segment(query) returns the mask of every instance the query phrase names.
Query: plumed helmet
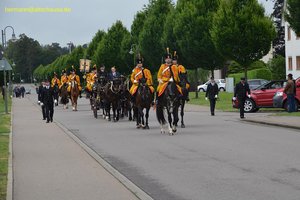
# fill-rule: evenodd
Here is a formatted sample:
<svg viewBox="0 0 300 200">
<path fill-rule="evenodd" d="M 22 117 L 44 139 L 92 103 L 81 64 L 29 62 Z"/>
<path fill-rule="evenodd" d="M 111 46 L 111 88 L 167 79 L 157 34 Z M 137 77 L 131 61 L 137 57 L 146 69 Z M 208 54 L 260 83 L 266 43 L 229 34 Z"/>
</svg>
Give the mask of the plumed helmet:
<svg viewBox="0 0 300 200">
<path fill-rule="evenodd" d="M 172 59 L 172 56 L 169 51 L 169 48 L 166 48 L 166 49 L 165 59 L 169 58 Z"/>
<path fill-rule="evenodd" d="M 136 62 L 137 64 L 141 64 L 145 61 L 144 60 L 140 53 L 137 55 Z"/>
</svg>

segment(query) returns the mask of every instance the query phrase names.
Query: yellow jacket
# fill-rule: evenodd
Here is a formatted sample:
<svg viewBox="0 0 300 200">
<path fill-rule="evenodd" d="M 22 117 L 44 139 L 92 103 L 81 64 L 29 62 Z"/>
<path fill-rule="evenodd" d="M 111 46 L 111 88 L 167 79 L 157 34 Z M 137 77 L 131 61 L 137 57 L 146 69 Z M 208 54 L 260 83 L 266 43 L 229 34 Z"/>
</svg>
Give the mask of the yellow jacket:
<svg viewBox="0 0 300 200">
<path fill-rule="evenodd" d="M 179 79 L 178 73 L 178 69 L 176 65 L 174 65 L 170 66 L 166 64 L 162 64 L 160 67 L 160 68 L 157 75 L 157 79 L 159 83 L 158 88 L 157 86 L 158 96 L 159 96 L 163 93 L 169 81 L 172 77 L 171 70 L 169 69 L 172 69 L 173 75 L 173 81 L 175 81 L 177 88 L 180 93 L 182 93 L 181 89 L 178 84 L 180 80 Z"/>
<path fill-rule="evenodd" d="M 147 82 L 146 83 L 149 87 L 152 93 L 154 92 L 153 83 L 151 72 L 150 70 L 145 68 L 135 67 L 133 71 L 132 72 L 131 77 L 130 79 L 132 83 L 132 87 L 130 88 L 130 92 L 133 96 L 134 95 L 138 87 L 138 84 L 139 80 L 145 76 Z M 143 74 L 144 72 L 144 76 Z"/>
<path fill-rule="evenodd" d="M 92 87 L 95 82 L 95 81 L 97 77 L 97 73 L 94 73 L 92 72 L 88 74 L 87 77 L 86 82 L 87 80 L 87 86 L 86 86 L 88 91 L 92 91 Z"/>
<path fill-rule="evenodd" d="M 55 78 L 52 78 L 51 83 L 51 87 L 53 87 L 57 84 L 60 89 L 60 87 L 61 83 L 59 79 L 57 77 L 53 77 Z"/>
<path fill-rule="evenodd" d="M 69 82 L 68 76 L 66 75 L 63 75 L 62 74 L 61 79 L 60 83 L 61 81 L 60 89 L 63 84 L 64 86 L 64 84 Z"/>
<path fill-rule="evenodd" d="M 76 81 L 78 85 L 79 91 L 83 90 L 82 89 L 80 82 L 80 77 L 78 75 L 74 74 L 75 75 L 71 74 L 68 76 L 69 84 L 73 79 L 74 80 Z M 70 83 L 68 89 L 69 92 L 71 90 Z"/>
</svg>

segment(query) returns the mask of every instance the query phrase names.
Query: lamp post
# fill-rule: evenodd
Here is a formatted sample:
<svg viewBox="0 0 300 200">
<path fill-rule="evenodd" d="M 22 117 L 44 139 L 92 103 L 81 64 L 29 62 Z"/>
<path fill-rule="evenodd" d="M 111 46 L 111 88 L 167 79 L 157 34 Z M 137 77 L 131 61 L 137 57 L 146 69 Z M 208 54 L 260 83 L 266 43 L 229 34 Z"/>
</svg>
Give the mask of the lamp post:
<svg viewBox="0 0 300 200">
<path fill-rule="evenodd" d="M 132 44 L 130 49 L 129 54 L 133 55 L 133 63 L 135 67 L 135 57 L 136 51 L 138 48 L 139 47 L 135 44 Z"/>
<path fill-rule="evenodd" d="M 6 30 L 7 28 L 11 28 L 13 33 L 12 32 L 12 36 L 11 41 L 14 42 L 18 39 L 16 38 L 15 34 L 14 29 L 12 26 L 6 26 L 2 31 L 1 29 L 2 37 L 2 42 L 3 50 L 5 50 L 7 46 L 6 35 Z M 8 108 L 7 95 L 8 91 L 7 90 L 6 75 L 6 71 L 5 66 L 3 61 L 2 63 L 4 64 L 0 67 L 3 68 L 4 78 L 4 83 L 3 87 L 5 102 L 5 111 L 7 115 L 8 113 Z M 9 73 L 9 87 L 11 87 L 11 79 L 10 75 L 11 75 L 9 70 L 8 69 Z M 2 59 L 4 59 L 3 57 Z"/>
</svg>

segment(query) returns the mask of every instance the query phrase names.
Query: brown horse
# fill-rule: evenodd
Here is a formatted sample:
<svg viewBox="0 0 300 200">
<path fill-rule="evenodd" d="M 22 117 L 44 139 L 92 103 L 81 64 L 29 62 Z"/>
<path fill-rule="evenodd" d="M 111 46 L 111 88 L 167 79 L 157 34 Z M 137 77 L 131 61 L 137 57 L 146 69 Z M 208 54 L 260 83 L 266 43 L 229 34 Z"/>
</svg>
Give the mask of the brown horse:
<svg viewBox="0 0 300 200">
<path fill-rule="evenodd" d="M 70 83 L 72 84 L 70 85 L 71 87 L 70 91 L 71 95 L 71 101 L 72 103 L 73 111 L 77 111 L 77 102 L 79 94 L 79 90 L 78 83 L 74 80 L 73 79 Z"/>
<path fill-rule="evenodd" d="M 61 99 L 60 101 L 62 105 L 63 103 L 63 108 L 66 109 L 68 108 L 68 104 L 69 100 L 68 97 L 68 93 L 67 89 L 68 85 L 66 83 L 61 87 L 60 92 Z"/>
</svg>

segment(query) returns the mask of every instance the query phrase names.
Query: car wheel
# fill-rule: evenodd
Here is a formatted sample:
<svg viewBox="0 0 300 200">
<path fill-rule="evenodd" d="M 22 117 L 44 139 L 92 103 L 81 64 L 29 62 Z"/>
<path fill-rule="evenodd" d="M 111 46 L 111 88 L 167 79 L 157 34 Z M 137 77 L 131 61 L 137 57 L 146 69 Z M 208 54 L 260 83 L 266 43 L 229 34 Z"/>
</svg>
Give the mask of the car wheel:
<svg viewBox="0 0 300 200">
<path fill-rule="evenodd" d="M 201 89 L 200 87 L 199 92 L 205 92 L 205 91 L 202 87 Z"/>
<path fill-rule="evenodd" d="M 225 90 L 226 89 L 222 87 L 218 89 L 220 90 L 218 91 L 220 91 L 224 92 Z"/>
<path fill-rule="evenodd" d="M 253 100 L 249 99 L 246 99 L 245 102 L 244 106 L 244 110 L 246 113 L 253 112 L 256 108 L 255 109 L 255 104 Z"/>
</svg>

